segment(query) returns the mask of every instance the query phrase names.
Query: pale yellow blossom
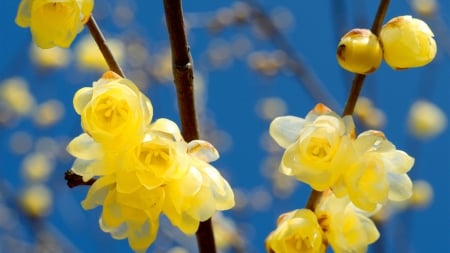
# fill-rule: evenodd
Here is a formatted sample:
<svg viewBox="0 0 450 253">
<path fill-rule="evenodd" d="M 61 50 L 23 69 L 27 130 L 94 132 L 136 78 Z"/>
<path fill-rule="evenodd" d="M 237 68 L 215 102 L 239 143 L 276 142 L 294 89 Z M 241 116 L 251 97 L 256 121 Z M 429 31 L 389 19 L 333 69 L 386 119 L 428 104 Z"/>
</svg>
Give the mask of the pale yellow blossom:
<svg viewBox="0 0 450 253">
<path fill-rule="evenodd" d="M 101 143 L 105 148 L 118 149 L 126 149 L 140 142 L 144 134 L 146 127 L 151 121 L 153 114 L 153 109 L 150 100 L 138 89 L 134 83 L 127 79 L 119 77 L 115 72 L 107 71 L 99 81 L 93 83 L 93 87 L 86 87 L 79 90 L 75 95 L 73 100 L 75 111 L 81 115 L 81 121 L 83 129 L 97 142 Z"/>
<path fill-rule="evenodd" d="M 308 184 L 316 190 L 321 191 L 329 188 L 336 183 L 342 171 L 346 169 L 346 166 L 351 158 L 352 151 L 351 146 L 354 135 L 354 125 L 351 117 L 349 116 L 342 118 L 323 105 L 319 103 L 304 119 L 292 116 L 279 117 L 273 120 L 270 127 L 270 134 L 278 144 L 286 149 L 283 155 L 280 167 L 281 172 L 285 174 L 294 176 L 299 180 Z"/>
<path fill-rule="evenodd" d="M 270 233 L 266 240 L 265 244 L 267 252 L 272 253 L 291 253 L 295 252 L 310 253 L 322 253 L 326 252 L 326 239 L 321 227 L 319 225 L 316 215 L 311 210 L 305 209 L 298 209 L 284 214 L 279 217 L 277 227 L 274 231 Z"/>
</svg>

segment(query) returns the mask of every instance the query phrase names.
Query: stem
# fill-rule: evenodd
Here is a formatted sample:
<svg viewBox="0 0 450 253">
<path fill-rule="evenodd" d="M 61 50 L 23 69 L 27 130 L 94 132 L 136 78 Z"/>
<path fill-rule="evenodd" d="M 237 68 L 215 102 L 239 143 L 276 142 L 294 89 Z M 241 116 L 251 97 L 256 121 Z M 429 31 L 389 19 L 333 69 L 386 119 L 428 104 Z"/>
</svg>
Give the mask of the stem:
<svg viewBox="0 0 450 253">
<path fill-rule="evenodd" d="M 109 48 L 106 43 L 106 41 L 93 16 L 91 15 L 86 24 L 92 36 L 100 50 L 103 56 L 106 61 L 109 68 L 111 70 L 123 77 L 125 77 L 122 70 L 113 56 Z"/>
<path fill-rule="evenodd" d="M 352 115 L 358 98 L 364 82 L 366 75 L 360 74 L 355 74 L 352 84 L 352 86 L 348 96 L 342 116 Z M 378 36 L 386 13 L 389 5 L 390 0 L 381 0 L 380 4 L 377 11 L 375 18 L 373 22 L 371 30 L 374 34 Z M 317 191 L 313 189 L 310 194 L 309 198 L 305 207 L 313 211 L 314 211 L 315 207 L 317 203 L 321 197 L 322 193 Z"/>
<path fill-rule="evenodd" d="M 183 14 L 181 0 L 164 0 L 164 5 L 165 15 L 170 41 L 172 56 L 172 64 L 175 86 L 176 86 L 182 133 L 183 137 L 187 141 L 198 139 L 199 135 L 197 123 L 194 97 L 193 76 L 193 66 L 190 53 L 184 26 Z M 211 218 L 201 223 L 196 233 L 199 250 L 200 253 L 215 253 L 216 251 L 213 232 L 211 222 Z"/>
</svg>

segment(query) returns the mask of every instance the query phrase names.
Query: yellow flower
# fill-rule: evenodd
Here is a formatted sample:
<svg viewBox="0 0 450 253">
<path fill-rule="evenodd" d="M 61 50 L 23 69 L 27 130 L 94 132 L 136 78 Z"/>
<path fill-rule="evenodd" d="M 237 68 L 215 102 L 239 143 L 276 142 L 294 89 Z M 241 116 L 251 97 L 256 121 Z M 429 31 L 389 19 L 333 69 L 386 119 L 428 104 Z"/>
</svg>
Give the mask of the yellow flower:
<svg viewBox="0 0 450 253">
<path fill-rule="evenodd" d="M 85 200 L 81 203 L 84 209 L 91 209 L 101 205 L 103 206 L 100 221 L 100 226 L 103 231 L 110 233 L 114 239 L 123 239 L 128 238 L 129 246 L 136 252 L 145 252 L 146 250 L 156 238 L 159 225 L 159 217 L 164 199 L 164 190 L 161 188 L 156 188 L 149 190 L 141 186 L 132 193 L 121 193 L 116 190 L 116 179 L 114 175 L 100 177 L 90 188 Z"/>
<path fill-rule="evenodd" d="M 153 114 L 152 106 L 150 100 L 144 95 L 139 90 L 130 80 L 121 78 L 113 72 L 107 71 L 99 81 L 93 83 L 93 88 L 87 87 L 81 89 L 75 94 L 73 102 L 76 112 L 81 115 L 81 120 L 83 128 L 95 141 L 111 149 L 126 149 L 140 142 L 144 134 L 146 127 L 151 121 Z"/>
<path fill-rule="evenodd" d="M 326 239 L 322 230 L 318 223 L 316 215 L 309 209 L 298 209 L 285 214 L 281 215 L 278 221 L 277 227 L 267 238 L 265 243 L 267 252 L 272 253 L 291 253 L 295 252 L 310 253 L 324 253 L 326 250 Z"/>
<path fill-rule="evenodd" d="M 127 238 L 132 249 L 137 252 L 144 252 L 151 244 L 156 236 L 159 224 L 159 216 L 161 212 L 168 216 L 172 223 L 185 233 L 192 234 L 198 229 L 199 223 L 212 217 L 216 211 L 230 209 L 234 204 L 234 196 L 230 186 L 217 170 L 208 163 L 218 158 L 218 151 L 206 141 L 196 140 L 186 143 L 183 139 L 177 124 L 167 119 L 159 119 L 147 126 L 139 142 L 128 149 L 113 149 L 108 146 L 98 142 L 85 132 L 71 141 L 67 148 L 68 152 L 77 158 L 73 164 L 72 171 L 82 176 L 84 181 L 95 177 L 97 179 L 90 189 L 82 205 L 84 209 L 91 209 L 99 206 L 103 207 L 100 219 L 100 225 L 103 231 L 110 233 L 113 238 L 118 239 Z"/>
<path fill-rule="evenodd" d="M 189 161 L 187 174 L 183 177 L 177 180 L 172 181 L 165 186 L 166 194 L 166 200 L 163 211 L 172 223 L 182 231 L 187 234 L 193 234 L 198 228 L 199 222 L 204 221 L 212 217 L 217 210 L 226 210 L 234 207 L 234 194 L 228 182 L 222 177 L 218 171 L 207 162 L 212 160 L 201 160 L 204 159 L 215 159 L 217 152 L 211 144 L 201 141 L 194 141 L 189 144 Z"/>
<path fill-rule="evenodd" d="M 436 54 L 437 48 L 433 33 L 429 27 L 424 21 L 408 16 L 400 16 L 392 19 L 384 25 L 380 32 L 380 40 L 382 44 L 384 53 L 384 58 L 387 64 L 394 69 L 403 69 L 424 66 L 433 60 Z"/>
<path fill-rule="evenodd" d="M 142 141 L 131 153 L 123 155 L 120 159 L 114 161 L 111 166 L 119 165 L 117 173 L 118 192 L 133 192 L 138 186 L 143 186 L 147 189 L 152 189 L 166 184 L 176 179 L 179 179 L 185 176 L 188 170 L 187 155 L 188 146 L 182 139 L 178 126 L 173 122 L 167 119 L 159 119 L 150 125 Z"/>
<path fill-rule="evenodd" d="M 331 187 L 339 178 L 341 171 L 345 170 L 347 165 L 352 158 L 352 151 L 351 146 L 354 133 L 354 125 L 351 117 L 346 115 L 343 119 L 322 104 L 318 104 L 304 119 L 292 116 L 279 117 L 273 120 L 270 127 L 270 134 L 278 144 L 286 149 L 281 162 L 280 169 L 283 174 L 295 176 L 299 180 L 308 184 L 316 190 L 322 191 Z"/>
<path fill-rule="evenodd" d="M 340 66 L 348 71 L 361 74 L 366 74 L 374 72 L 380 66 L 383 56 L 383 51 L 376 35 L 374 35 L 369 29 L 352 29 L 341 38 L 337 50 L 337 59 Z"/>
<path fill-rule="evenodd" d="M 336 198 L 329 190 L 323 194 L 320 202 L 316 208 L 315 213 L 317 217 L 319 224 L 324 232 L 327 240 L 335 253 L 346 253 L 350 252 L 355 253 L 366 253 L 368 245 L 376 241 L 379 237 L 379 233 L 375 225 L 372 220 L 368 218 L 368 214 L 361 211 L 354 207 L 347 198 Z"/>
<path fill-rule="evenodd" d="M 357 207 L 367 211 L 371 211 L 375 210 L 378 204 L 384 204 L 388 199 L 396 201 L 404 200 L 410 197 L 412 193 L 412 182 L 406 173 L 410 170 L 414 163 L 414 159 L 404 152 L 396 149 L 394 145 L 387 140 L 382 132 L 370 130 L 360 134 L 355 141 L 354 145 L 359 157 L 353 164 L 349 165 L 348 169 L 344 172 L 344 183 L 349 196 L 351 200 Z"/>
<path fill-rule="evenodd" d="M 67 48 L 71 44 L 75 37 L 83 28 L 83 26 L 90 16 L 95 2 L 91 0 L 22 0 L 19 6 L 15 22 L 22 27 L 30 27 L 33 39 L 37 46 L 44 48 L 50 48 L 56 46 Z"/>
</svg>

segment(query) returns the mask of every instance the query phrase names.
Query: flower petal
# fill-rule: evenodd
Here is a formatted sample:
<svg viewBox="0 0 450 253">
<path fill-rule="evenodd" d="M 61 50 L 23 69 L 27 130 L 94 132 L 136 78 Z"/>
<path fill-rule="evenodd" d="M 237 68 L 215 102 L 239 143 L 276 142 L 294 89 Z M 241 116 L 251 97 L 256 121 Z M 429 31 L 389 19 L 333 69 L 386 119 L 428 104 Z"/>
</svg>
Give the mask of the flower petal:
<svg viewBox="0 0 450 253">
<path fill-rule="evenodd" d="M 99 159 L 102 155 L 102 153 L 101 146 L 92 139 L 88 134 L 84 133 L 74 138 L 68 145 L 66 149 L 71 155 L 84 160 L 90 160 Z"/>
<path fill-rule="evenodd" d="M 272 137 L 281 147 L 286 148 L 297 140 L 299 132 L 303 127 L 305 123 L 305 119 L 293 116 L 284 116 L 282 117 L 278 117 L 273 120 L 270 125 L 270 129 L 269 130 Z"/>
<path fill-rule="evenodd" d="M 388 178 L 390 189 L 388 198 L 391 200 L 396 201 L 402 201 L 407 199 L 411 197 L 412 193 L 412 185 L 413 187 L 411 180 L 408 176 L 407 174 L 402 174 L 388 173 Z"/>
</svg>

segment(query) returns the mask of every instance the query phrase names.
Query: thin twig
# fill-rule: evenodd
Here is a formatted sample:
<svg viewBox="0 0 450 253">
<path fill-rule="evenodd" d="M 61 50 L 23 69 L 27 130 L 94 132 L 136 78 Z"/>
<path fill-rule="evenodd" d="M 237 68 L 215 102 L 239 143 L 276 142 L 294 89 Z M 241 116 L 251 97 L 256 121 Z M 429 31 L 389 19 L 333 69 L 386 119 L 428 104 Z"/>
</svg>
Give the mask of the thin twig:
<svg viewBox="0 0 450 253">
<path fill-rule="evenodd" d="M 300 53 L 293 48 L 280 30 L 276 27 L 271 19 L 257 0 L 246 0 L 251 7 L 251 16 L 258 26 L 264 31 L 266 36 L 270 39 L 272 43 L 286 53 L 288 59 L 286 67 L 293 73 L 295 77 L 311 96 L 317 101 L 324 103 L 335 111 L 341 110 L 341 106 L 325 87 L 321 81 L 308 66 Z"/>
<path fill-rule="evenodd" d="M 181 122 L 182 134 L 186 141 L 190 141 L 199 138 L 194 99 L 193 74 L 193 67 L 185 30 L 182 7 L 181 0 L 164 0 L 164 5 L 165 15 L 171 46 L 173 74 L 177 92 L 179 113 Z M 210 218 L 207 221 L 201 222 L 196 234 L 200 253 L 215 253 L 216 251 L 212 227 Z"/>
<path fill-rule="evenodd" d="M 122 70 L 117 62 L 113 56 L 109 48 L 106 43 L 106 41 L 93 16 L 91 15 L 86 24 L 92 36 L 100 50 L 103 56 L 106 61 L 109 68 L 111 70 L 123 77 L 125 77 Z"/>
</svg>

